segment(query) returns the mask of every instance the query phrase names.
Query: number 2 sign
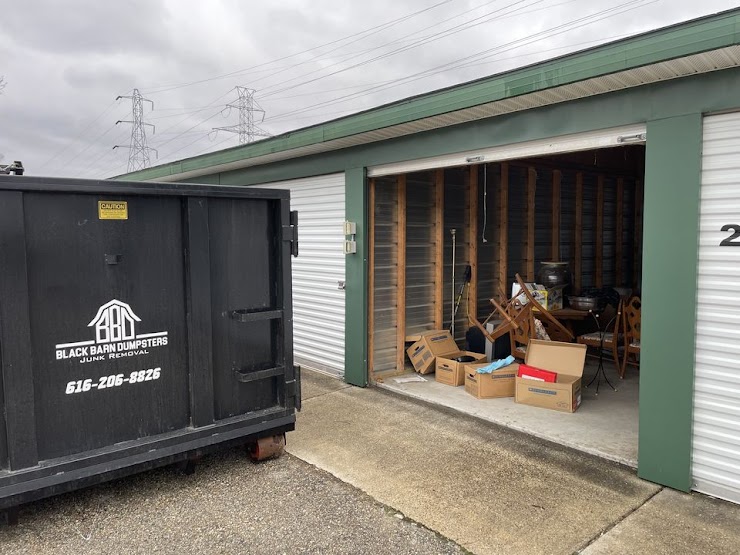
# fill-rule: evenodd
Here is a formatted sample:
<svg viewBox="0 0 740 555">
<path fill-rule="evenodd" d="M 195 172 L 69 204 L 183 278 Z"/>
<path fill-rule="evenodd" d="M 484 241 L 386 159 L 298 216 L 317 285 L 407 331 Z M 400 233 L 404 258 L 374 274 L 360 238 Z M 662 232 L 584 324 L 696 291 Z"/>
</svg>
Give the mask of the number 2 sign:
<svg viewBox="0 0 740 555">
<path fill-rule="evenodd" d="M 720 246 L 729 246 L 740 247 L 740 241 L 736 240 L 740 238 L 740 225 L 736 224 L 727 224 L 722 227 L 720 231 L 726 232 L 731 230 L 734 232 L 730 236 L 720 242 Z"/>
</svg>

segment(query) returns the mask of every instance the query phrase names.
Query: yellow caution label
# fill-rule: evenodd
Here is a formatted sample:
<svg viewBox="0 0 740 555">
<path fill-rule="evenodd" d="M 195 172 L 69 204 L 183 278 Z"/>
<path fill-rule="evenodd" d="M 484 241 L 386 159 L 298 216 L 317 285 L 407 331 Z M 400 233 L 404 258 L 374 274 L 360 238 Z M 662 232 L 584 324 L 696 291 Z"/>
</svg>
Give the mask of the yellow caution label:
<svg viewBox="0 0 740 555">
<path fill-rule="evenodd" d="M 128 207 L 126 201 L 98 201 L 98 214 L 100 220 L 128 220 Z"/>
</svg>

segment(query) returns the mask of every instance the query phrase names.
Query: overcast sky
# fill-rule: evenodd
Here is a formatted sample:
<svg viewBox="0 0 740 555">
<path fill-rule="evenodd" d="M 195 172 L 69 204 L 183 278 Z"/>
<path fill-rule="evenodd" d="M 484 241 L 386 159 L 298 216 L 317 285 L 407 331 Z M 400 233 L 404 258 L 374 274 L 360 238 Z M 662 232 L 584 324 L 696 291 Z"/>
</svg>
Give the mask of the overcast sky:
<svg viewBox="0 0 740 555">
<path fill-rule="evenodd" d="M 735 7 L 738 3 L 724 0 L 378 0 L 355 2 L 335 0 L 284 0 L 280 3 L 230 0 L 122 0 L 115 2 L 95 0 L 13 0 L 3 8 L 0 29 L 0 74 L 7 83 L 0 97 L 0 164 L 22 159 L 29 175 L 104 178 L 127 171 L 128 150 L 113 145 L 129 146 L 131 126 L 116 120 L 131 120 L 131 100 L 114 98 L 138 90 L 155 105 L 145 104 L 145 121 L 156 126 L 147 130 L 147 144 L 160 152 L 153 165 L 238 145 L 238 135 L 210 129 L 237 124 L 238 112 L 224 107 L 237 99 L 235 86 L 251 87 L 266 116 L 260 128 L 273 135 L 334 118 L 405 97 L 481 77 L 645 31 Z"/>
</svg>

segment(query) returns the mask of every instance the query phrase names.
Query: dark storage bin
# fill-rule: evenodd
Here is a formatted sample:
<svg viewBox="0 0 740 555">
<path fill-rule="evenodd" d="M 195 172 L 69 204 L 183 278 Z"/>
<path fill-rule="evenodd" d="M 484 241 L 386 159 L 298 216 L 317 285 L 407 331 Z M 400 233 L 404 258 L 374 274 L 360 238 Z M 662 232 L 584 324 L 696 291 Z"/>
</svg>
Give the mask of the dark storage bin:
<svg viewBox="0 0 740 555">
<path fill-rule="evenodd" d="M 292 430 L 300 400 L 299 373 L 292 360 L 291 253 L 297 253 L 297 217 L 290 213 L 288 191 L 194 185 L 98 181 L 0 176 L 0 454 L 0 509 L 155 466 L 185 460 L 219 443 L 251 441 Z"/>
</svg>

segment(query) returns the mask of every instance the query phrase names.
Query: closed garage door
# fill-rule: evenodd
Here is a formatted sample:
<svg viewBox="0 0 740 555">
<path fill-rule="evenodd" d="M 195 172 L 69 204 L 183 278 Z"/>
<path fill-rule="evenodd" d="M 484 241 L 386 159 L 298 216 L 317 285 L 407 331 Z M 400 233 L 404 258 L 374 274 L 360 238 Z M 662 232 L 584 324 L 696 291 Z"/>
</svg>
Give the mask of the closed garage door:
<svg viewBox="0 0 740 555">
<path fill-rule="evenodd" d="M 345 280 L 345 256 L 343 252 L 343 223 L 345 219 L 345 179 L 344 173 L 258 185 L 263 188 L 288 189 L 291 193 L 291 209 L 299 211 L 299 256 L 293 260 L 294 343 L 295 359 L 298 364 L 340 375 L 344 375 L 345 294 L 337 285 Z"/>
<path fill-rule="evenodd" d="M 692 462 L 693 486 L 698 491 L 740 503 L 740 239 L 730 238 L 736 233 L 740 234 L 740 113 L 705 117 L 704 122 L 701 198 L 697 325 Z"/>
</svg>

